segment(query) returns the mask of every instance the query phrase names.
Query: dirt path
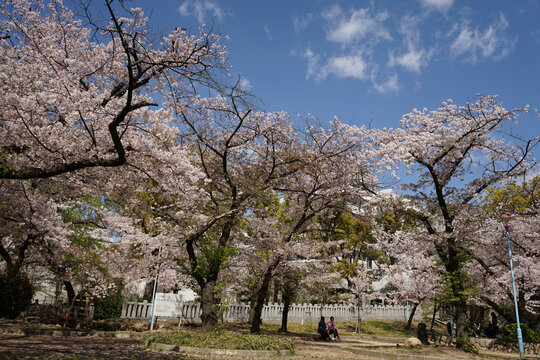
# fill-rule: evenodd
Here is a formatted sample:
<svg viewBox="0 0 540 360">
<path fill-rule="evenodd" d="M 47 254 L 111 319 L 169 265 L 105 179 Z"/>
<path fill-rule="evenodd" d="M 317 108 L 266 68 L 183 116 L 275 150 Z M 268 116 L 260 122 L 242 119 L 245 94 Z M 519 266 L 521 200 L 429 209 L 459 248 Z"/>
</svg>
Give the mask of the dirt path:
<svg viewBox="0 0 540 360">
<path fill-rule="evenodd" d="M 188 357 L 177 354 L 172 354 L 149 351 L 138 346 L 139 342 L 135 340 L 91 337 L 63 337 L 35 336 L 29 337 L 22 335 L 0 335 L 0 359 L 75 359 L 79 360 L 96 359 L 120 360 L 135 359 L 139 360 L 148 359 L 164 360 L 173 359 L 193 359 L 193 357 Z"/>
<path fill-rule="evenodd" d="M 148 350 L 139 346 L 140 341 L 129 339 L 90 337 L 26 336 L 22 335 L 5 335 L 0 335 L 0 359 L 43 359 L 50 360 L 55 359 L 90 360 L 105 359 L 109 360 L 146 359 L 166 360 L 173 359 L 241 359 L 237 356 L 185 355 L 175 353 L 168 353 Z M 342 359 L 388 359 L 395 355 L 400 354 L 401 358 L 430 360 L 449 359 L 455 360 L 476 359 L 501 359 L 518 358 L 518 354 L 502 354 L 494 353 L 481 357 L 465 353 L 454 348 L 444 347 L 427 346 L 420 349 L 406 349 L 401 346 L 397 348 L 396 343 L 402 343 L 401 339 L 374 337 L 344 337 L 342 342 L 330 342 L 299 340 L 295 341 L 295 355 L 287 358 L 300 360 L 317 359 L 327 359 L 331 360 Z M 528 355 L 526 359 L 540 359 Z M 245 359 L 263 359 L 250 357 Z"/>
<path fill-rule="evenodd" d="M 519 354 L 485 353 L 481 355 L 469 354 L 454 348 L 443 346 L 425 346 L 420 349 L 408 349 L 401 346 L 396 346 L 398 343 L 403 344 L 405 340 L 396 338 L 344 337 L 342 342 L 302 341 L 297 341 L 295 344 L 296 355 L 303 359 L 326 359 L 330 360 L 343 359 L 388 359 L 393 358 L 392 354 L 401 356 L 401 358 L 433 360 L 442 359 L 462 360 L 477 359 L 519 359 Z M 536 357 L 527 355 L 526 359 L 539 359 Z"/>
</svg>

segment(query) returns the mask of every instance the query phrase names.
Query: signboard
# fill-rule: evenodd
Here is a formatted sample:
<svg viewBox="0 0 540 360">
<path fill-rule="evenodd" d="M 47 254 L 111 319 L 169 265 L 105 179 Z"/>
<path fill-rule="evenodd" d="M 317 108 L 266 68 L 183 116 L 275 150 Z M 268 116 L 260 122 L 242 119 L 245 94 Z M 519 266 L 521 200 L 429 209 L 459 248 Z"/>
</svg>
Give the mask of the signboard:
<svg viewBox="0 0 540 360">
<path fill-rule="evenodd" d="M 182 312 L 183 303 L 183 299 L 182 294 L 162 293 L 155 293 L 155 301 L 154 316 L 170 317 L 181 318 Z"/>
</svg>

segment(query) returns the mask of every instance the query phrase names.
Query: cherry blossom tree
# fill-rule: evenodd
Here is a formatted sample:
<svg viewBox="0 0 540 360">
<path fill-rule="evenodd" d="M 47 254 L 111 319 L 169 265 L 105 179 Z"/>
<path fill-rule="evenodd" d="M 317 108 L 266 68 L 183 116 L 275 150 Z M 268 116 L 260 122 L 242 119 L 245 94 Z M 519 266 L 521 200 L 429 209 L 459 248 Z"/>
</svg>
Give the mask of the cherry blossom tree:
<svg viewBox="0 0 540 360">
<path fill-rule="evenodd" d="M 141 9 L 127 9 L 122 1 L 107 1 L 103 3 L 107 19 L 93 15 L 94 7 L 86 7 L 73 3 L 70 8 L 59 1 L 9 0 L 0 4 L 1 52 L 1 78 L 0 93 L 5 100 L 0 114 L 0 178 L 19 180 L 62 176 L 66 192 L 81 195 L 98 194 L 109 199 L 120 199 L 120 191 L 129 185 L 136 186 L 135 181 L 153 182 L 153 197 L 159 190 L 189 195 L 176 207 L 189 211 L 189 204 L 194 202 L 193 185 L 201 176 L 190 163 L 189 154 L 182 150 L 178 141 L 180 129 L 173 124 L 174 112 L 158 105 L 172 99 L 188 102 L 202 88 L 213 92 L 234 91 L 223 81 L 226 70 L 226 50 L 220 43 L 220 37 L 202 29 L 196 37 L 179 28 L 164 36 L 151 33 Z M 152 268 L 149 254 L 165 242 L 162 230 L 144 231 L 144 218 L 132 218 L 120 215 L 130 213 L 125 200 L 125 208 L 103 214 L 102 228 L 95 228 L 91 235 L 97 238 L 110 238 L 113 233 L 125 242 L 109 248 L 103 248 L 100 256 L 116 269 L 116 276 L 130 274 L 117 265 L 124 263 L 107 260 L 107 253 L 121 253 L 132 259 L 149 259 L 129 264 L 141 264 L 140 268 Z M 64 278 L 72 278 L 74 263 L 66 264 L 59 251 L 48 254 L 47 262 Z M 41 202 L 54 203 L 54 199 L 47 199 L 46 192 L 40 191 Z M 80 280 L 95 278 L 95 284 L 103 280 L 97 273 Z M 91 257 L 79 248 L 78 259 Z M 128 241 L 137 252 L 126 251 Z M 132 209 L 142 201 L 133 201 Z M 8 185 L 2 187 L 3 192 L 8 190 Z M 15 262 L 13 255 L 7 262 Z M 128 200 L 141 200 L 134 196 Z M 169 267 L 176 268 L 172 260 Z M 111 170 L 121 166 L 122 170 Z"/>
<path fill-rule="evenodd" d="M 291 271 L 290 262 L 287 259 L 320 257 L 321 248 L 316 241 L 322 237 L 317 235 L 322 229 L 316 218 L 330 211 L 346 211 L 348 199 L 361 198 L 368 184 L 374 186 L 365 157 L 368 147 L 365 143 L 366 129 L 351 127 L 334 120 L 328 129 L 309 126 L 302 139 L 304 153 L 298 160 L 299 169 L 286 178 L 284 183 L 274 188 L 283 204 L 277 211 L 269 211 L 267 206 L 252 209 L 252 216 L 248 219 L 253 237 L 262 243 L 263 251 L 258 252 L 265 256 L 259 260 L 265 264 L 254 307 L 254 316 L 250 332 L 255 333 L 260 332 L 261 314 L 271 280 L 277 271 Z"/>
<path fill-rule="evenodd" d="M 67 239 L 70 232 L 65 225 L 59 212 L 60 206 L 47 196 L 42 196 L 32 182 L 14 182 L 3 180 L 0 184 L 0 219 L 1 223 L 0 244 L 0 254 L 4 263 L 6 272 L 14 278 L 29 261 L 37 261 L 31 257 L 33 251 L 43 252 L 47 249 L 56 249 L 60 251 L 68 246 Z"/>
<path fill-rule="evenodd" d="M 425 244 L 425 249 L 432 249 L 444 268 L 441 278 L 455 314 L 459 344 L 466 347 L 468 339 L 466 332 L 466 305 L 472 295 L 471 290 L 473 285 L 467 272 L 467 265 L 471 261 L 472 219 L 467 210 L 471 209 L 487 188 L 507 179 L 524 174 L 535 165 L 530 152 L 539 139 L 519 141 L 515 138 L 503 133 L 502 126 L 517 121 L 518 114 L 529 109 L 506 110 L 493 96 L 481 96 L 474 101 L 467 102 L 464 106 L 458 106 L 447 100 L 439 109 L 432 111 L 414 109 L 411 113 L 403 115 L 400 128 L 380 131 L 380 159 L 384 169 L 390 170 L 402 164 L 408 169 L 408 174 L 417 174 L 416 179 L 410 183 L 403 182 L 403 188 L 410 203 L 408 213 L 416 226 L 411 227 L 416 233 L 415 241 Z"/>
<path fill-rule="evenodd" d="M 175 114 L 177 121 L 171 131 L 177 137 L 153 146 L 162 150 L 147 155 L 148 160 L 138 162 L 130 181 L 120 181 L 127 171 L 119 171 L 114 187 L 118 198 L 126 208 L 126 215 L 135 219 L 148 240 L 145 245 L 140 241 L 137 250 L 147 254 L 158 247 L 162 246 L 162 260 L 191 278 L 201 297 L 203 329 L 212 330 L 217 324 L 217 308 L 219 301 L 215 290 L 222 284 L 222 273 L 235 249 L 231 245 L 234 238 L 240 236 L 239 224 L 244 213 L 257 195 L 269 189 L 288 173 L 299 149 L 294 148 L 296 133 L 289 123 L 287 114 L 254 112 L 244 106 L 243 101 L 232 92 L 228 97 L 222 96 L 205 98 L 177 96 L 164 97 L 164 103 Z"/>
<path fill-rule="evenodd" d="M 329 254 L 333 259 L 329 270 L 338 274 L 345 282 L 345 286 L 339 289 L 344 297 L 357 308 L 357 316 L 356 332 L 361 332 L 362 326 L 361 308 L 366 301 L 373 300 L 380 296 L 380 289 L 375 289 L 377 282 L 381 280 L 382 274 L 382 267 L 386 264 L 382 252 L 376 248 L 376 239 L 372 231 L 372 227 L 369 223 L 372 219 L 364 216 L 368 221 L 361 219 L 358 213 L 354 214 L 346 212 L 333 212 L 323 220 L 323 237 L 329 248 Z M 366 213 L 370 206 L 364 203 L 361 210 Z M 355 206 L 353 209 L 360 210 Z"/>
<path fill-rule="evenodd" d="M 183 29 L 177 29 L 156 43 L 153 34 L 149 32 L 141 9 L 126 9 L 121 1 L 104 1 L 109 20 L 96 22 L 89 8 L 77 9 L 78 16 L 59 0 L 44 2 L 40 0 L 8 0 L 0 3 L 0 27 L 2 31 L 0 59 L 0 93 L 4 103 L 0 110 L 0 178 L 9 179 L 45 178 L 86 168 L 121 166 L 126 163 L 133 152 L 148 146 L 145 141 L 153 127 L 170 122 L 170 113 L 158 105 L 157 98 L 175 96 L 189 97 L 200 87 L 211 88 L 220 91 L 225 87 L 218 79 L 220 71 L 225 68 L 226 49 L 219 43 L 219 37 L 201 30 L 200 37 L 189 35 Z"/>
</svg>

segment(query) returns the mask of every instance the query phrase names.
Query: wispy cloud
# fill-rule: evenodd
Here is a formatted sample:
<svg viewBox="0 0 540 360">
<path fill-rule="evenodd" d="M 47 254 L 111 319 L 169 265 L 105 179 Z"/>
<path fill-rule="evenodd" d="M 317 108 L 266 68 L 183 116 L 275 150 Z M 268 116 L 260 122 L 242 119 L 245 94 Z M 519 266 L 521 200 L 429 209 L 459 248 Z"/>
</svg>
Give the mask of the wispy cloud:
<svg viewBox="0 0 540 360">
<path fill-rule="evenodd" d="M 503 13 L 500 13 L 499 18 L 492 23 L 488 28 L 482 31 L 477 28 L 472 29 L 467 23 L 462 24 L 460 28 L 458 28 L 459 34 L 452 42 L 450 46 L 451 54 L 455 57 L 463 57 L 465 62 L 475 63 L 481 58 L 490 58 L 494 60 L 498 60 L 503 58 L 509 54 L 514 48 L 518 38 L 511 38 L 505 32 L 509 25 Z M 448 35 L 451 36 L 454 30 Z"/>
<path fill-rule="evenodd" d="M 403 35 L 403 43 L 405 46 L 405 51 L 390 51 L 388 66 L 395 66 L 399 65 L 409 71 L 413 72 L 420 73 L 422 67 L 426 67 L 427 66 L 435 51 L 434 49 L 427 50 L 422 47 L 420 41 L 420 32 L 418 27 L 421 21 L 420 17 L 414 16 L 406 15 L 402 17 L 399 28 L 399 33 Z"/>
<path fill-rule="evenodd" d="M 336 4 L 322 13 L 322 17 L 326 20 L 327 26 L 326 36 L 328 40 L 345 45 L 350 45 L 367 38 L 371 41 L 388 40 L 392 39 L 391 35 L 384 25 L 384 21 L 390 16 L 386 11 L 371 14 L 373 13 L 368 9 L 363 8 L 357 10 L 352 8 L 350 12 L 344 12 L 339 5 Z"/>
<path fill-rule="evenodd" d="M 265 24 L 264 26 L 264 30 L 268 39 L 268 40 L 272 40 L 272 35 L 269 27 Z"/>
<path fill-rule="evenodd" d="M 397 74 L 394 74 L 386 79 L 386 80 L 382 82 L 378 82 L 375 78 L 372 78 L 372 84 L 376 91 L 381 94 L 392 93 L 398 92 L 400 88 L 400 86 L 398 82 L 398 78 Z"/>
<path fill-rule="evenodd" d="M 415 49 L 412 45 L 408 50 L 408 51 L 400 55 L 395 55 L 392 53 L 390 53 L 389 58 L 389 66 L 394 66 L 398 65 L 401 66 L 407 70 L 413 72 L 420 73 L 421 68 L 428 65 L 429 61 L 433 54 L 433 51 L 427 51 L 423 49 Z"/>
<path fill-rule="evenodd" d="M 251 83 L 247 78 L 243 77 L 242 76 L 239 80 L 238 85 L 242 92 L 248 92 L 252 90 L 253 88 L 252 84 Z"/>
<path fill-rule="evenodd" d="M 307 14 L 300 16 L 302 15 L 294 15 L 293 18 L 293 24 L 294 28 L 297 33 L 306 29 L 309 25 L 314 19 L 314 17 L 312 13 L 307 13 Z"/>
<path fill-rule="evenodd" d="M 434 9 L 442 12 L 446 11 L 452 6 L 453 2 L 453 0 L 420 0 L 421 5 L 426 8 L 430 9 Z"/>
<path fill-rule="evenodd" d="M 212 1 L 185 0 L 182 4 L 178 9 L 179 13 L 183 16 L 194 16 L 200 24 L 202 23 L 210 17 L 214 17 L 218 19 L 222 19 L 224 15 L 223 11 L 218 4 Z"/>
</svg>

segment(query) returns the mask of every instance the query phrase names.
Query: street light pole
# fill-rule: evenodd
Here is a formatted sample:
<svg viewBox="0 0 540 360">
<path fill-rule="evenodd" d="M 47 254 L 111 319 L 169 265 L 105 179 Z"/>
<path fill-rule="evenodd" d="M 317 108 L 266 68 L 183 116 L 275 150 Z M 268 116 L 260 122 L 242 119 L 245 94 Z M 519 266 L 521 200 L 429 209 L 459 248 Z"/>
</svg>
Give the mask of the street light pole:
<svg viewBox="0 0 540 360">
<path fill-rule="evenodd" d="M 509 232 L 509 221 L 513 218 L 510 216 L 502 216 L 501 219 L 504 224 L 508 247 L 510 268 L 511 272 L 512 285 L 513 289 L 514 301 L 516 317 L 517 325 L 517 334 L 519 350 L 520 354 L 520 358 L 524 358 L 524 350 L 522 333 L 520 325 L 517 297 L 515 282 L 512 257 L 511 246 Z"/>
<path fill-rule="evenodd" d="M 160 259 L 162 247 L 160 245 L 158 252 L 158 259 L 157 263 L 156 272 L 153 289 L 152 296 L 152 300 L 149 318 L 150 328 L 151 332 L 153 330 L 153 326 L 155 321 L 154 317 L 155 303 L 156 292 L 159 273 Z"/>
</svg>

